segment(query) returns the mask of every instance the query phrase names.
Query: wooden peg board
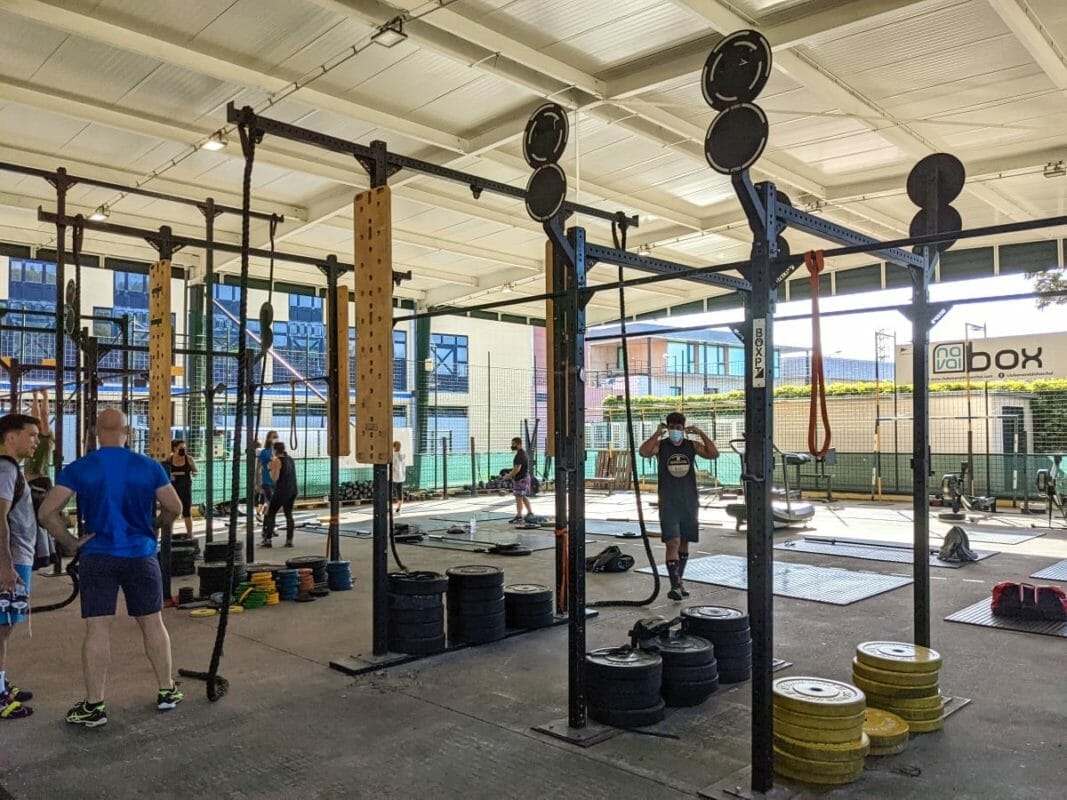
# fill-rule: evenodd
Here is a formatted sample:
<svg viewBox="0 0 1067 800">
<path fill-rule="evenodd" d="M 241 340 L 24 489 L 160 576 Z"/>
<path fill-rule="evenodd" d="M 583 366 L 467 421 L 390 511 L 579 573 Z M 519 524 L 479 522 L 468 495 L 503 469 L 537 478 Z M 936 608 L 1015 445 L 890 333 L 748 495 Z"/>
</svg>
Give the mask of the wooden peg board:
<svg viewBox="0 0 1067 800">
<path fill-rule="evenodd" d="M 361 463 L 389 464 L 392 456 L 393 380 L 392 264 L 391 193 L 389 187 L 379 187 L 356 195 L 354 203 L 355 237 L 356 389 L 356 456 Z"/>
<path fill-rule="evenodd" d="M 173 359 L 173 326 L 171 310 L 171 263 L 168 259 L 152 263 L 149 269 L 149 330 L 148 421 L 149 431 L 148 454 L 152 459 L 163 460 L 170 452 L 172 417 L 171 388 Z"/>
<path fill-rule="evenodd" d="M 546 311 L 545 319 L 546 323 L 546 358 L 547 422 L 545 444 L 545 454 L 549 457 L 555 457 L 555 407 L 556 403 L 555 392 L 554 335 L 554 302 L 551 298 L 545 301 Z M 546 292 L 551 294 L 554 290 L 553 280 L 554 254 L 554 248 L 551 240 L 546 239 L 545 246 L 545 268 Z"/>
<path fill-rule="evenodd" d="M 336 347 L 338 352 L 338 387 L 331 387 L 329 404 L 339 402 L 340 438 L 340 450 L 336 455 L 346 457 L 351 455 L 350 395 L 349 348 L 349 313 L 350 291 L 347 286 L 337 286 L 337 316 L 328 323 L 328 341 L 331 347 Z M 328 455 L 334 456 L 332 445 L 332 414 L 328 414 L 327 419 L 328 433 L 327 437 Z"/>
</svg>

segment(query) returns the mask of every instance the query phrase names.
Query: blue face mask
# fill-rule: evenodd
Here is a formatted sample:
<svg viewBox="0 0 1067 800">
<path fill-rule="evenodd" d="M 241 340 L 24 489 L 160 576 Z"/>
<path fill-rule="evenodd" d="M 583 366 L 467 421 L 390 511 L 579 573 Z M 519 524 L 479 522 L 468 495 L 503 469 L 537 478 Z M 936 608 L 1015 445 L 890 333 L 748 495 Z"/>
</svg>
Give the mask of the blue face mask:
<svg viewBox="0 0 1067 800">
<path fill-rule="evenodd" d="M 675 429 L 670 429 L 668 433 L 670 441 L 675 444 L 679 444 L 683 439 L 684 434 L 683 431 Z"/>
</svg>

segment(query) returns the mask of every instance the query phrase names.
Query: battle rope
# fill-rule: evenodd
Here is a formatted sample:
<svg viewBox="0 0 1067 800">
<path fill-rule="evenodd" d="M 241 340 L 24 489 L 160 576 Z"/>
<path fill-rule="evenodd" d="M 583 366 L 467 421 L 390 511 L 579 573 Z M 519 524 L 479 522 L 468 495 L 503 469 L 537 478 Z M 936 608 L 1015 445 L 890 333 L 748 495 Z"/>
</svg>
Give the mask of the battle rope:
<svg viewBox="0 0 1067 800">
<path fill-rule="evenodd" d="M 70 595 L 61 601 L 51 604 L 40 606 L 36 606 L 31 609 L 33 614 L 38 614 L 62 609 L 71 604 L 78 597 L 80 584 L 79 577 L 79 554 L 76 554 L 67 565 L 65 570 L 71 579 L 72 585 Z"/>
<path fill-rule="evenodd" d="M 626 312 L 623 267 L 618 266 L 620 331 L 622 351 L 624 386 L 624 402 L 626 413 L 627 443 L 630 457 L 631 477 L 634 487 L 639 527 L 647 558 L 652 571 L 654 586 L 651 594 L 643 600 L 613 600 L 599 601 L 586 604 L 592 607 L 623 607 L 648 605 L 656 599 L 660 590 L 660 578 L 644 517 L 637 459 L 638 455 L 634 437 L 629 362 L 628 340 L 626 326 Z M 616 249 L 626 250 L 627 225 L 617 219 L 612 224 L 613 241 Z"/>
<path fill-rule="evenodd" d="M 291 396 L 290 409 L 290 429 L 289 444 L 290 450 L 296 450 L 299 444 L 297 430 L 297 381 L 290 381 Z"/>
<path fill-rule="evenodd" d="M 831 440 L 831 431 L 827 407 L 819 305 L 819 288 L 820 274 L 824 269 L 824 251 L 817 250 L 804 253 L 804 260 L 809 273 L 812 304 L 812 347 L 811 370 L 811 393 L 809 409 L 808 440 L 808 450 L 813 456 L 821 458 L 829 451 Z M 823 428 L 823 440 L 820 447 L 816 447 L 816 432 L 820 421 Z"/>
<path fill-rule="evenodd" d="M 273 344 L 273 332 L 274 312 L 272 302 L 274 283 L 276 240 L 276 233 L 279 222 L 279 217 L 273 213 L 268 224 L 269 234 L 269 258 L 268 299 L 261 307 L 259 312 L 260 334 L 260 353 L 257 359 L 260 363 L 260 379 L 256 404 L 254 429 L 258 431 L 261 425 L 263 401 L 265 388 L 266 366 L 271 348 Z M 295 420 L 291 424 L 291 441 L 294 435 Z M 297 449 L 292 444 L 290 449 Z"/>
<path fill-rule="evenodd" d="M 218 673 L 226 636 L 230 606 L 229 595 L 234 585 L 235 560 L 238 526 L 238 509 L 241 493 L 241 462 L 244 454 L 242 425 L 248 400 L 247 389 L 252 377 L 252 365 L 248 357 L 247 336 L 238 337 L 237 357 L 238 361 L 237 388 L 234 428 L 234 443 L 231 478 L 231 493 L 228 526 L 228 543 L 226 561 L 226 576 L 224 601 L 221 606 L 217 631 L 208 671 L 202 672 L 180 669 L 179 675 L 207 681 L 208 701 L 216 702 L 226 694 L 230 683 Z M 246 331 L 248 323 L 248 291 L 250 236 L 251 188 L 256 145 L 262 138 L 262 131 L 249 131 L 246 124 L 240 123 L 238 129 L 245 161 L 243 177 L 240 284 L 242 288 L 239 304 L 239 330 Z"/>
</svg>

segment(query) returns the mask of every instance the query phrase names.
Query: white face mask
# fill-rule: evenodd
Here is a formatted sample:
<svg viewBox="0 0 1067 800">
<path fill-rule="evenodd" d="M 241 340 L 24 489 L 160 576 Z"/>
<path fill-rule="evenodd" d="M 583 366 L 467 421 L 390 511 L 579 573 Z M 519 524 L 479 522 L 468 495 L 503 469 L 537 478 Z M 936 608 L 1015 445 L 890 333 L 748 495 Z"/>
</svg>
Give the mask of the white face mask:
<svg viewBox="0 0 1067 800">
<path fill-rule="evenodd" d="M 668 435 L 671 442 L 675 444 L 679 444 L 683 438 L 683 431 L 675 429 L 671 429 L 668 431 Z"/>
</svg>

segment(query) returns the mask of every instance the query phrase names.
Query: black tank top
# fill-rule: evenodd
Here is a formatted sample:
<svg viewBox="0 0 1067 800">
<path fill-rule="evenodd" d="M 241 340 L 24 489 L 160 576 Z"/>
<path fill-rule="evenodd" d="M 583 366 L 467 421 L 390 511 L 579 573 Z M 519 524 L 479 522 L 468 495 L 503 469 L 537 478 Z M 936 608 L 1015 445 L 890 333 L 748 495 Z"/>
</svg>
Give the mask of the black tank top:
<svg viewBox="0 0 1067 800">
<path fill-rule="evenodd" d="M 185 464 L 178 466 L 173 463 L 173 455 L 164 462 L 171 479 L 176 484 L 191 483 L 192 474 L 188 459 L 187 458 Z"/>
<path fill-rule="evenodd" d="M 697 488 L 696 484 L 695 445 L 693 441 L 686 439 L 676 446 L 667 438 L 659 443 L 658 458 L 658 490 L 660 507 L 684 508 L 696 514 L 699 508 Z"/>
<path fill-rule="evenodd" d="M 298 492 L 295 467 L 295 463 L 291 457 L 287 453 L 278 456 L 280 463 L 280 468 L 279 475 L 275 483 L 274 494 L 285 498 L 297 496 Z"/>
</svg>

